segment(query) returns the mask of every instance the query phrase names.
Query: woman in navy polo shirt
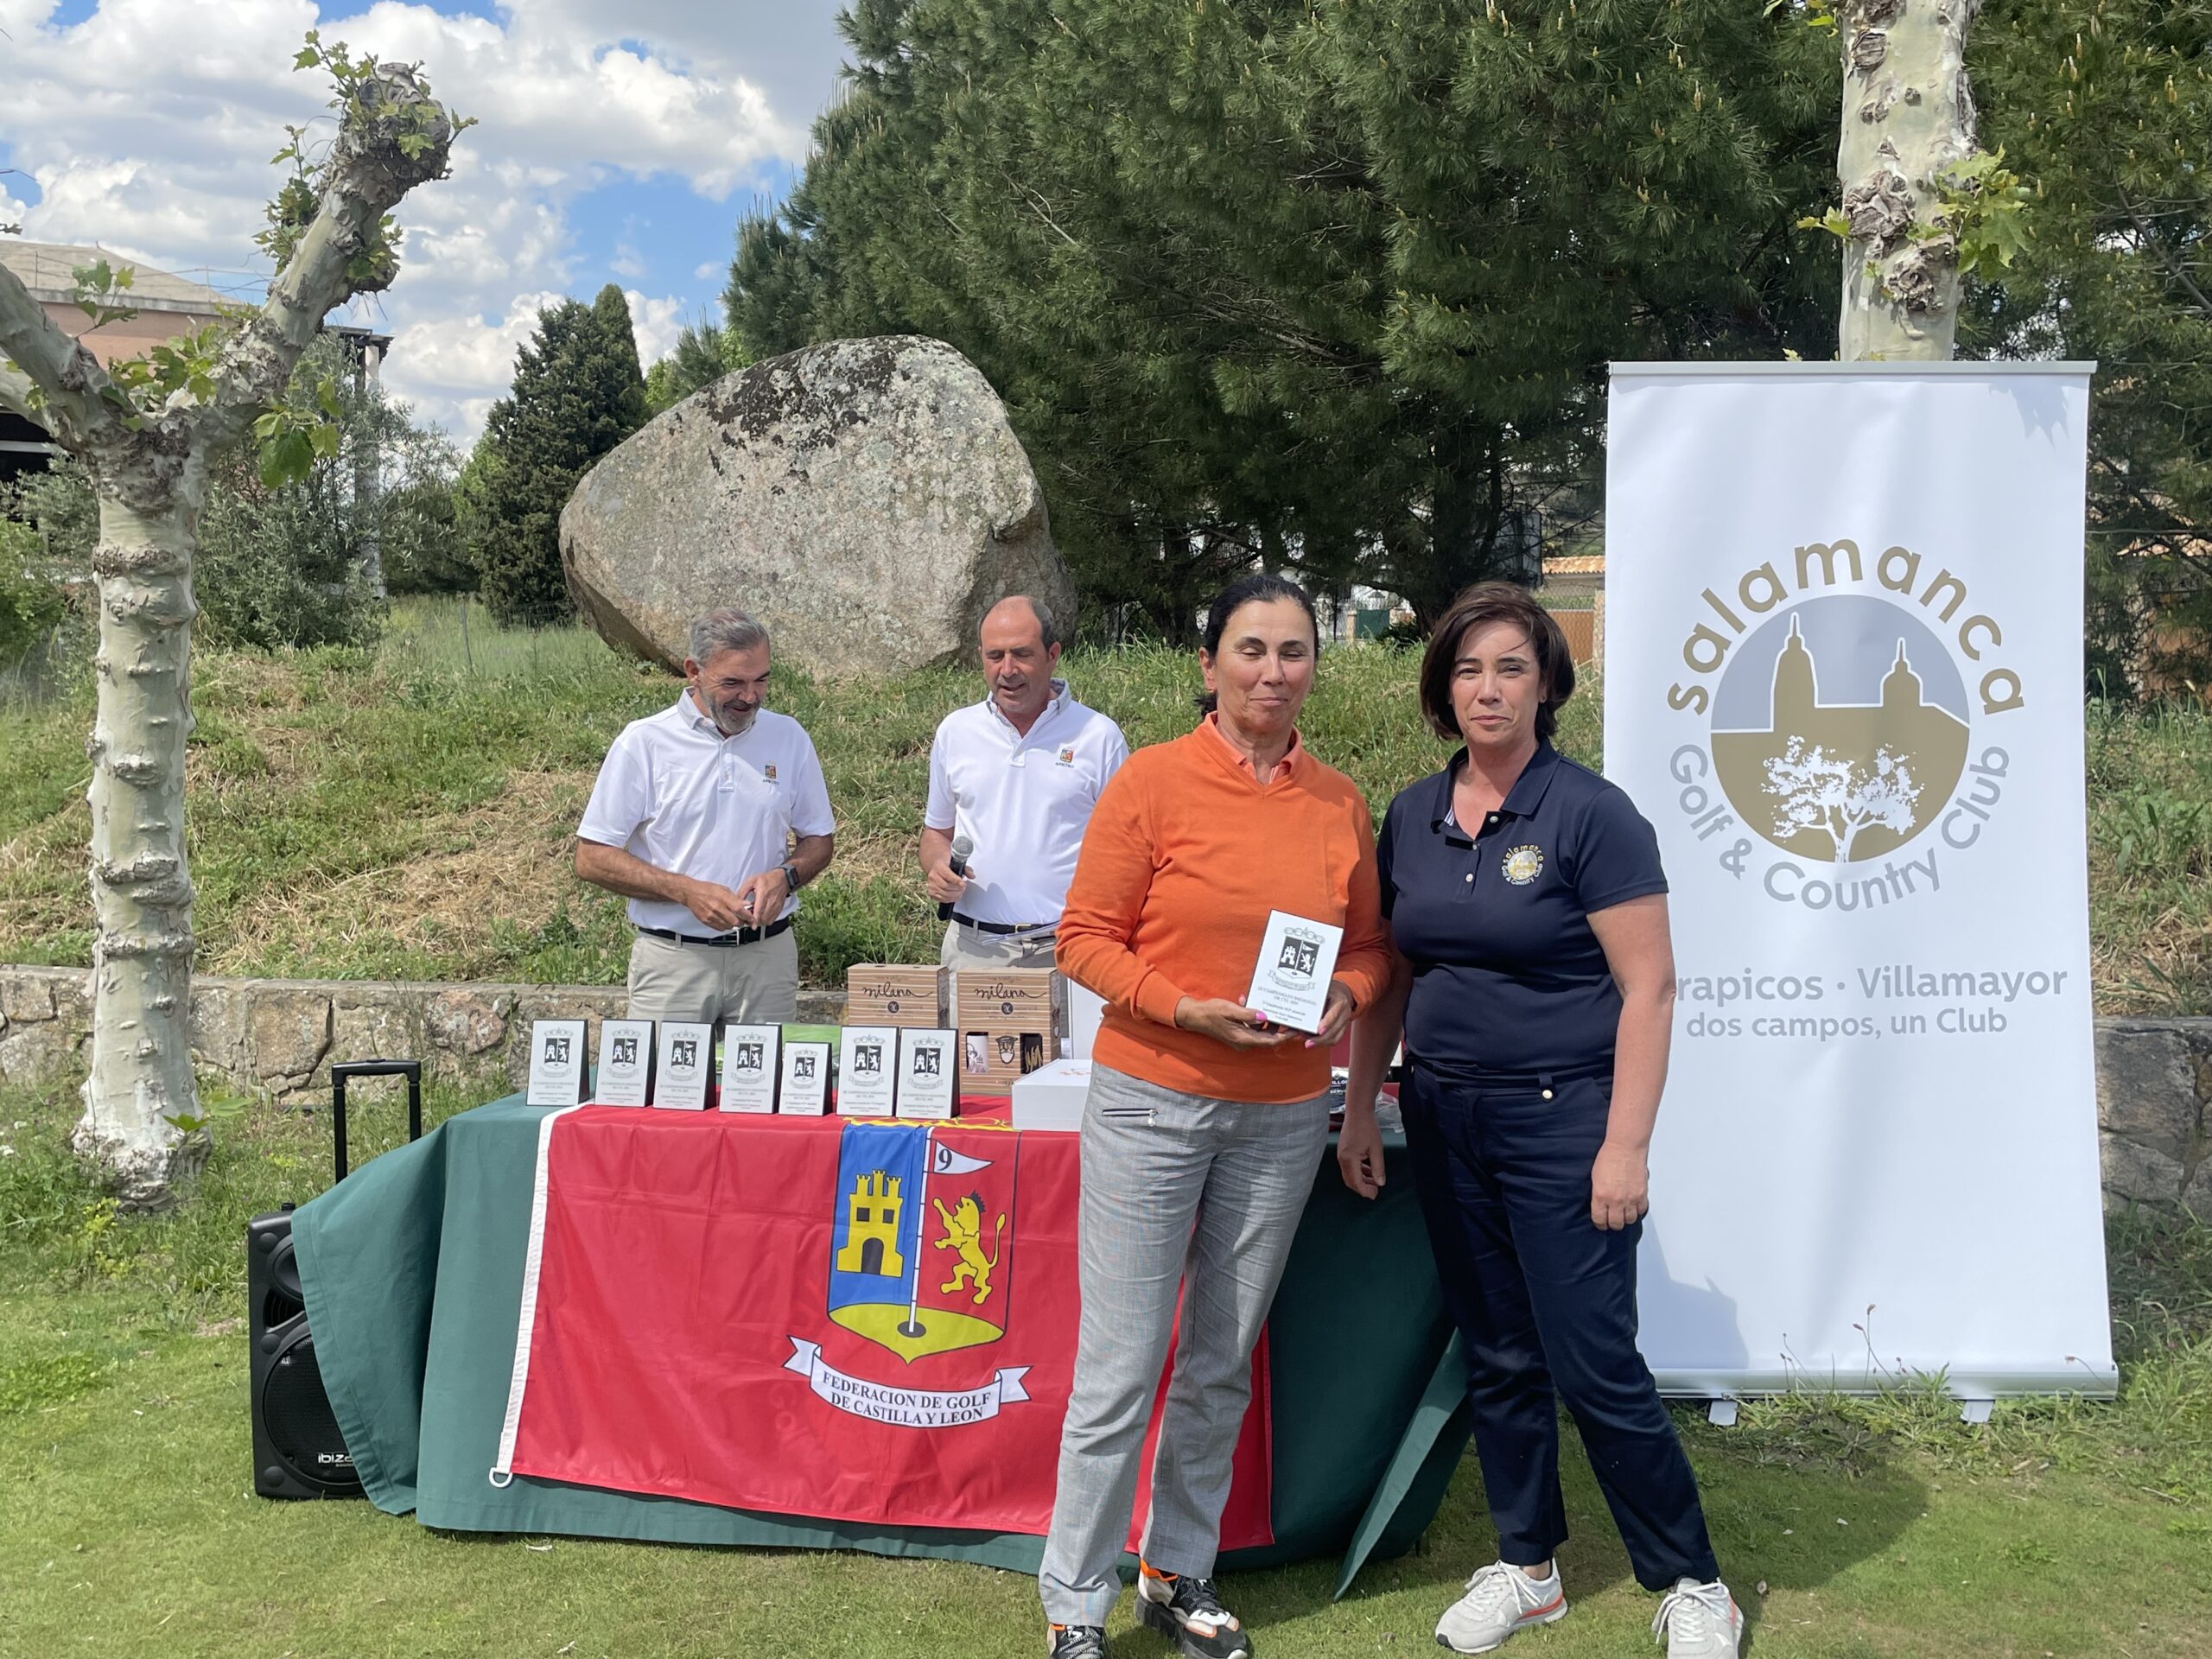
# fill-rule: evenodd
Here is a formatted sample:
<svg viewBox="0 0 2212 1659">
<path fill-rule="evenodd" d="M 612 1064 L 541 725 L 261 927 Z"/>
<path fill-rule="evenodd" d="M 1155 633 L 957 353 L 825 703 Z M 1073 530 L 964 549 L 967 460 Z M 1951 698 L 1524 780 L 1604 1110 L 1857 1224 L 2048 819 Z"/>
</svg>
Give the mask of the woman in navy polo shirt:
<svg viewBox="0 0 2212 1659">
<path fill-rule="evenodd" d="M 1373 1101 L 1402 1030 L 1408 1058 L 1401 1097 L 1413 1176 L 1448 1305 L 1467 1351 L 1473 1431 L 1502 1559 L 1476 1573 L 1436 1628 L 1439 1643 L 1462 1653 L 1489 1652 L 1523 1627 L 1555 1621 L 1567 1608 L 1553 1555 L 1567 1535 L 1558 1478 L 1557 1395 L 1573 1412 L 1640 1583 L 1666 1595 L 1653 1624 L 1673 1659 L 1737 1656 L 1742 1617 L 1719 1576 L 1693 1474 L 1637 1344 L 1636 1253 L 1647 1199 L 1646 1154 L 1665 1077 L 1675 988 L 1663 877 L 1655 834 L 1622 790 L 1551 748 L 1557 709 L 1575 683 L 1570 652 L 1556 622 L 1520 588 L 1494 582 L 1468 589 L 1434 631 L 1420 673 L 1421 703 L 1431 728 L 1466 745 L 1443 771 L 1401 791 L 1389 809 L 1378 848 L 1382 904 L 1399 956 L 1390 988 L 1357 1023 L 1339 1164 L 1351 1190 L 1371 1198 L 1384 1178 Z"/>
</svg>

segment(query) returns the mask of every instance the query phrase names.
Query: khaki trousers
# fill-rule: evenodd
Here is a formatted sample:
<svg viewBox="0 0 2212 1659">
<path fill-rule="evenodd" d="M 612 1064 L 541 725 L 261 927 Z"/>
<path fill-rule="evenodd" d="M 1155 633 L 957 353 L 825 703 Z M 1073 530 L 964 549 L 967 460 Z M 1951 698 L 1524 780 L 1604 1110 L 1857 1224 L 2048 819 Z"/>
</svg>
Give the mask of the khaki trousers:
<svg viewBox="0 0 2212 1659">
<path fill-rule="evenodd" d="M 1055 933 L 1049 930 L 1015 936 L 991 934 L 949 921 L 941 950 L 941 965 L 957 969 L 999 970 L 1012 969 L 1051 969 L 1054 968 Z"/>
<path fill-rule="evenodd" d="M 722 946 L 692 945 L 640 933 L 633 939 L 627 976 L 628 1018 L 709 1023 L 780 1023 L 795 1020 L 798 959 L 794 930 L 750 944 Z"/>
</svg>

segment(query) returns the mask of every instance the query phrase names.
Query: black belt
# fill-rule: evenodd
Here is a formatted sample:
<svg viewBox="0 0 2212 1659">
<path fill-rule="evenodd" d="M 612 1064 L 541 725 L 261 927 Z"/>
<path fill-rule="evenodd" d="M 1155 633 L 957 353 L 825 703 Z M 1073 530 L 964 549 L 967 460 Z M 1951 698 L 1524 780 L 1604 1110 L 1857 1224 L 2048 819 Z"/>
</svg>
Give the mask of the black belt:
<svg viewBox="0 0 2212 1659">
<path fill-rule="evenodd" d="M 958 925 L 988 935 L 1007 936 L 1056 931 L 1058 922 L 1011 925 L 979 921 L 956 911 L 951 918 Z"/>
<path fill-rule="evenodd" d="M 749 944 L 778 936 L 786 931 L 793 925 L 795 917 L 785 917 L 763 928 L 741 928 L 732 932 L 713 937 L 691 936 L 668 930 L 639 925 L 635 928 L 638 933 L 685 944 L 720 947 Z"/>
<path fill-rule="evenodd" d="M 1582 1080 L 1611 1077 L 1614 1068 L 1612 1059 L 1531 1071 L 1504 1071 L 1464 1064 L 1433 1061 L 1408 1052 L 1406 1058 L 1407 1068 L 1422 1071 L 1441 1081 L 1460 1086 L 1500 1090 L 1549 1090 L 1560 1084 Z"/>
</svg>

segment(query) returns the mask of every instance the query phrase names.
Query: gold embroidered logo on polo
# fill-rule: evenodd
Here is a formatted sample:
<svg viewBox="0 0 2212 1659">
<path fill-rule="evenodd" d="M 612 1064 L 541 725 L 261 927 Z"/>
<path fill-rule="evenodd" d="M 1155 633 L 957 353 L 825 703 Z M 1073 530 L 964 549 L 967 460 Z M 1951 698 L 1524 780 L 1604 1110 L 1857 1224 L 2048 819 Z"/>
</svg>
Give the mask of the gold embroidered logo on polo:
<svg viewBox="0 0 2212 1659">
<path fill-rule="evenodd" d="M 1500 862 L 1504 879 L 1512 885 L 1525 886 L 1533 883 L 1541 873 L 1544 864 L 1544 857 L 1541 849 L 1531 843 L 1508 849 Z"/>
</svg>

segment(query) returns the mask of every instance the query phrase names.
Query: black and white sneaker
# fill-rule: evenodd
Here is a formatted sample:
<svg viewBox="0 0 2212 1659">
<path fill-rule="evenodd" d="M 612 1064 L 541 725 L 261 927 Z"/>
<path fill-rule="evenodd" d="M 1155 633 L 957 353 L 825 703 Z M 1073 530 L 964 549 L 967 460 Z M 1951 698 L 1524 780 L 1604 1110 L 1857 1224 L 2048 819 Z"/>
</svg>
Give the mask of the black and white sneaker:
<svg viewBox="0 0 2212 1659">
<path fill-rule="evenodd" d="M 1048 1659 L 1105 1659 L 1106 1650 L 1103 1630 L 1095 1625 L 1050 1625 Z"/>
<path fill-rule="evenodd" d="M 1237 1619 L 1222 1605 L 1211 1579 L 1164 1573 L 1140 1561 L 1138 1609 L 1144 1624 L 1175 1639 L 1179 1652 L 1188 1659 L 1251 1659 L 1253 1647 Z"/>
</svg>

